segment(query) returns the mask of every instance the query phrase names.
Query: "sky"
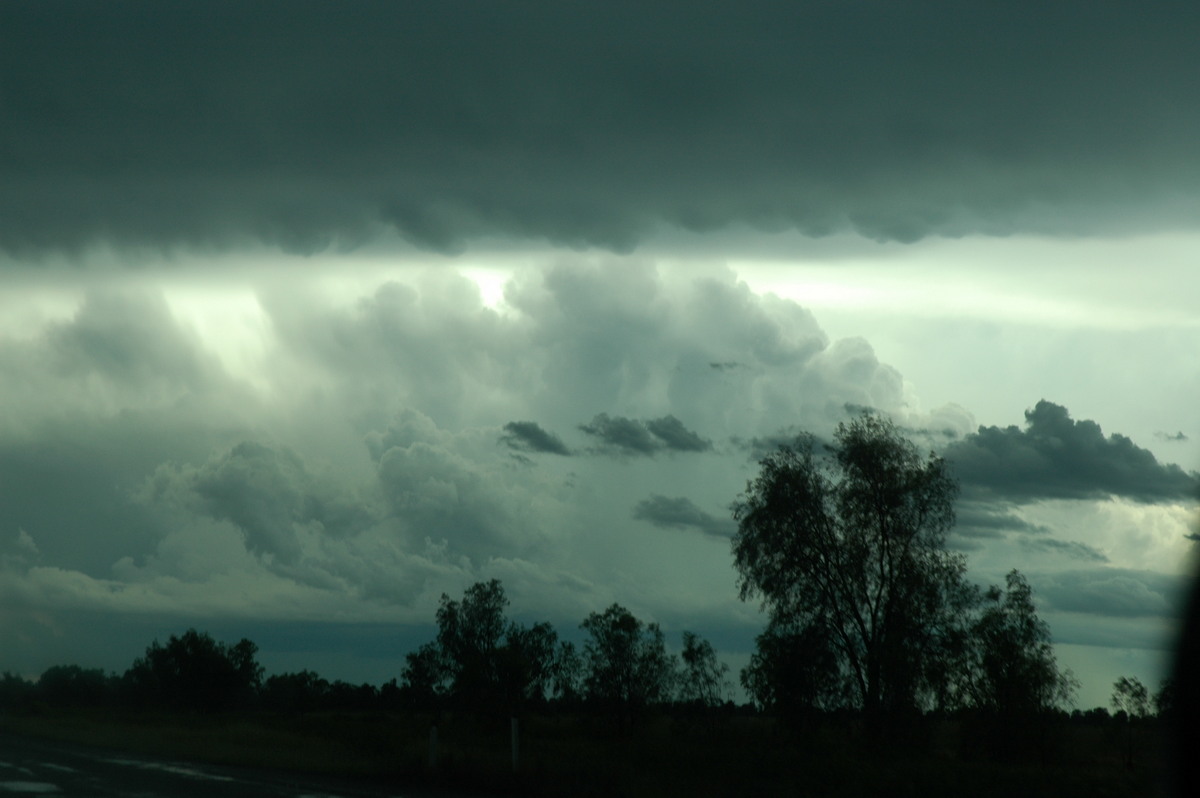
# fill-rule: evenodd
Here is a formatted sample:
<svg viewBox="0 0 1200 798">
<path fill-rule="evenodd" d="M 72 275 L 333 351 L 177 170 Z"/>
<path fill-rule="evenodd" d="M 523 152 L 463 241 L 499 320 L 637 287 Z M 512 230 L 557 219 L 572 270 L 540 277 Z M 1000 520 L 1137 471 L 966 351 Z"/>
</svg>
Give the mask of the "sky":
<svg viewBox="0 0 1200 798">
<path fill-rule="evenodd" d="M 981 586 L 1021 569 L 1054 636 L 1058 660 L 1080 679 L 1079 707 L 1106 705 L 1117 676 L 1137 676 L 1154 689 L 1167 670 L 1195 560 L 1200 490 L 1200 162 L 1194 3 L 889 2 L 633 3 L 0 3 L 0 669 L 33 677 L 55 663 L 122 671 L 153 641 L 195 627 L 229 642 L 249 636 L 269 673 L 313 668 L 327 678 L 380 683 L 400 674 L 404 653 L 431 638 L 438 598 L 492 577 L 503 581 L 516 620 L 549 621 L 577 640 L 582 619 L 616 601 L 663 628 L 673 646 L 685 629 L 707 637 L 735 669 L 746 662 L 765 616 L 737 598 L 729 508 L 770 448 L 808 431 L 822 438 L 865 407 L 892 417 L 920 448 L 947 457 L 962 488 L 949 543 Z"/>
</svg>

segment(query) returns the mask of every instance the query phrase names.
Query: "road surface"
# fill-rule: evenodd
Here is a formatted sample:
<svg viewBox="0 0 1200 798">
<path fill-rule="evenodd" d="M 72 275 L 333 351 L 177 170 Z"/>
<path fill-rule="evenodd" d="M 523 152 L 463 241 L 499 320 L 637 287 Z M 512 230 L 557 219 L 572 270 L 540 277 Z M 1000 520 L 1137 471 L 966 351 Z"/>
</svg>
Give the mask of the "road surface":
<svg viewBox="0 0 1200 798">
<path fill-rule="evenodd" d="M 207 798 L 218 796 L 233 798 L 380 798 L 392 796 L 412 798 L 430 793 L 371 783 L 329 779 L 308 775 L 213 766 L 120 753 L 0 733 L 0 798 L 10 796 L 59 795 L 69 798 L 107 797 L 140 798 Z"/>
</svg>

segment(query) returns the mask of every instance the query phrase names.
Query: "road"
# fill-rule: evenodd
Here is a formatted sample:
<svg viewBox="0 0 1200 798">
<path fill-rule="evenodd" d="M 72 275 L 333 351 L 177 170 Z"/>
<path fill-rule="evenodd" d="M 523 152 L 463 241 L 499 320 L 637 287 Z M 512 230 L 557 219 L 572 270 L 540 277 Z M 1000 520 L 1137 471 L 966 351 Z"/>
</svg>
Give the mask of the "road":
<svg viewBox="0 0 1200 798">
<path fill-rule="evenodd" d="M 390 788 L 372 783 L 341 781 L 299 774 L 231 768 L 160 759 L 139 755 L 129 755 L 0 733 L 0 798 L 10 795 L 61 795 L 76 798 L 120 796 L 124 798 L 210 798 L 216 796 L 266 798 L 375 798 L 429 795 L 425 792 Z"/>
</svg>

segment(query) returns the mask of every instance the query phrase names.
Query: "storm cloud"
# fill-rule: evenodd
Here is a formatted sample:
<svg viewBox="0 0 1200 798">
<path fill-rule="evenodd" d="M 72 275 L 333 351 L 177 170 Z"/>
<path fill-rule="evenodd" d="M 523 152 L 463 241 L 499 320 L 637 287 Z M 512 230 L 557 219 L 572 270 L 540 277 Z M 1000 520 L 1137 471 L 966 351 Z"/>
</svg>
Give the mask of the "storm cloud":
<svg viewBox="0 0 1200 798">
<path fill-rule="evenodd" d="M 521 451 L 538 452 L 569 456 L 571 452 L 558 436 L 545 430 L 535 422 L 510 422 L 504 425 L 504 434 L 501 439 L 511 448 Z"/>
<path fill-rule="evenodd" d="M 994 496 L 1016 501 L 1043 499 L 1087 499 L 1118 496 L 1142 502 L 1173 502 L 1194 501 L 1200 491 L 1200 477 L 1173 464 L 1160 464 L 1152 453 L 1136 445 L 1126 436 L 1114 433 L 1106 438 L 1098 424 L 1089 420 L 1073 420 L 1066 408 L 1043 399 L 1025 413 L 1025 428 L 987 426 L 945 448 L 944 454 L 963 483 L 968 496 Z"/>
<path fill-rule="evenodd" d="M 588 423 L 579 425 L 579 429 L 600 441 L 600 451 L 625 455 L 651 456 L 660 451 L 679 452 L 704 452 L 712 449 L 712 443 L 687 428 L 676 417 L 669 415 L 661 418 L 644 421 L 599 413 Z"/>
<path fill-rule="evenodd" d="M 1194 55 L 1195 4 L 1002 3 L 751 2 L 731 14 L 717 4 L 678 9 L 639 2 L 591 4 L 356 3 L 353 10 L 318 2 L 95 3 L 61 0 L 0 5 L 4 121 L 0 133 L 0 247 L 12 253 L 77 250 L 90 244 L 226 247 L 257 241 L 299 252 L 357 246 L 386 232 L 437 251 L 457 250 L 482 237 L 511 236 L 569 246 L 630 250 L 661 230 L 708 231 L 739 225 L 765 231 L 791 229 L 814 236 L 849 230 L 874 239 L 910 241 L 933 235 L 1113 232 L 1195 224 L 1200 176 L 1192 155 L 1200 124 L 1194 93 L 1200 70 Z"/>
<path fill-rule="evenodd" d="M 645 521 L 659 528 L 693 529 L 718 538 L 732 538 L 738 529 L 731 518 L 715 516 L 702 510 L 686 497 L 669 497 L 656 494 L 638 502 L 633 511 L 633 518 Z"/>
</svg>

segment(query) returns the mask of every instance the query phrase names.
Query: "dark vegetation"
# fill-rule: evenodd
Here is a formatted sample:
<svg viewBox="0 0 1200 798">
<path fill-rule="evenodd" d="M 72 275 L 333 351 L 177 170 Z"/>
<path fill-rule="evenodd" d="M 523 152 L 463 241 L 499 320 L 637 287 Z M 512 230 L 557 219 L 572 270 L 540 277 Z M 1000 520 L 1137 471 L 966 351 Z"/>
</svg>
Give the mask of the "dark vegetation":
<svg viewBox="0 0 1200 798">
<path fill-rule="evenodd" d="M 0 728 L 225 763 L 317 770 L 402 781 L 527 794 L 677 795 L 1144 795 L 1164 789 L 1161 744 L 1176 706 L 1174 683 L 1167 681 L 1153 697 L 1138 680 L 1123 677 L 1114 686 L 1112 709 L 1068 710 L 1077 682 L 1056 666 L 1047 625 L 1038 618 L 1027 580 L 1014 569 L 1003 587 L 978 588 L 965 580 L 965 562 L 943 546 L 957 488 L 942 459 L 921 457 L 888 421 L 867 414 L 838 429 L 834 445 L 819 453 L 811 438 L 772 454 L 732 508 L 740 527 L 732 546 L 743 598 L 759 597 L 770 619 L 740 680 L 752 703 L 731 702 L 729 673 L 708 640 L 684 631 L 679 654 L 671 653 L 661 629 L 615 604 L 582 620 L 583 645 L 561 639 L 549 623 L 522 625 L 507 618 L 508 599 L 498 580 L 472 585 L 459 600 L 443 595 L 436 617 L 437 637 L 406 656 L 397 678 L 379 686 L 328 681 L 311 671 L 264 676 L 251 640 L 228 645 L 194 629 L 151 646 L 121 675 L 69 665 L 49 668 L 35 683 L 6 672 L 0 680 Z M 519 729 L 519 755 L 515 773 L 511 734 Z"/>
</svg>

